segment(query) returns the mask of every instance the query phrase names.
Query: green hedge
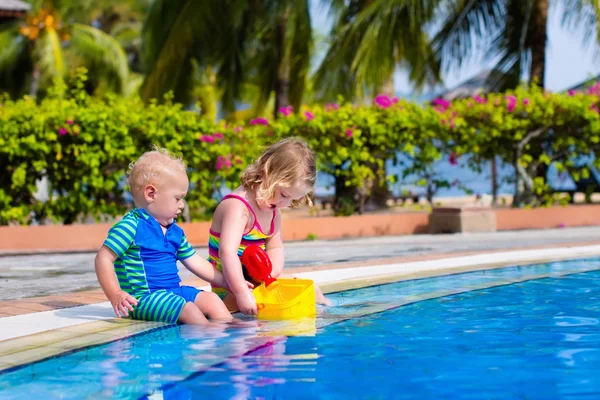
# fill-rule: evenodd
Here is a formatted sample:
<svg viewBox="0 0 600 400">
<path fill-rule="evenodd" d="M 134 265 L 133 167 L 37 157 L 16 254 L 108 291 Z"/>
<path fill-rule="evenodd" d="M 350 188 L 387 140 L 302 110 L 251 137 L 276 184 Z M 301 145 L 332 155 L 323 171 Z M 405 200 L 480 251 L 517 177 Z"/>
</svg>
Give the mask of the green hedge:
<svg viewBox="0 0 600 400">
<path fill-rule="evenodd" d="M 145 105 L 138 99 L 125 99 L 114 96 L 99 98 L 90 97 L 84 92 L 85 71 L 79 72 L 67 85 L 58 86 L 38 104 L 28 97 L 14 102 L 5 97 L 0 104 L 0 163 L 6 172 L 0 179 L 0 224 L 49 220 L 70 223 L 83 216 L 115 216 L 124 212 L 130 205 L 126 203 L 124 176 L 129 164 L 154 143 L 182 156 L 187 161 L 192 188 L 187 198 L 194 219 L 206 218 L 215 204 L 215 190 L 225 186 L 232 188 L 238 185 L 239 174 L 261 151 L 264 146 L 289 135 L 303 136 L 318 154 L 319 169 L 333 174 L 338 182 L 338 192 L 343 188 L 369 188 L 392 178 L 385 175 L 384 160 L 395 159 L 398 152 L 410 157 L 413 162 L 404 173 L 424 174 L 442 156 L 467 156 L 475 169 L 495 155 L 518 166 L 520 181 L 525 183 L 522 193 L 531 192 L 534 198 L 525 201 L 534 205 L 550 202 L 546 183 L 535 174 L 537 170 L 551 161 L 558 162 L 560 168 L 566 168 L 583 155 L 594 155 L 600 142 L 600 126 L 598 90 L 594 88 L 579 94 L 550 94 L 534 88 L 447 103 L 439 100 L 426 107 L 381 96 L 375 99 L 373 106 L 357 106 L 349 103 L 317 105 L 296 112 L 284 108 L 276 120 L 255 119 L 243 124 L 211 123 L 195 112 L 183 110 L 180 105 L 170 103 Z M 36 180 L 47 176 L 51 191 L 50 201 L 42 202 L 35 200 Z"/>
</svg>

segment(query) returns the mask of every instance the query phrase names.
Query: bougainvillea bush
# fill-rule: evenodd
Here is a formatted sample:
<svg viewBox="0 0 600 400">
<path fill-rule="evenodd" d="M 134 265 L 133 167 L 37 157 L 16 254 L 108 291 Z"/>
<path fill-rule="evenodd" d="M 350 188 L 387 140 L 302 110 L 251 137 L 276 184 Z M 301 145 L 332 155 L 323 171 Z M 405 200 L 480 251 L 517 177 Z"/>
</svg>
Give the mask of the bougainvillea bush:
<svg viewBox="0 0 600 400">
<path fill-rule="evenodd" d="M 600 142 L 600 86 L 578 93 L 551 94 L 534 87 L 449 102 L 439 99 L 425 106 L 382 95 L 376 97 L 371 106 L 358 106 L 341 100 L 336 104 L 306 106 L 299 110 L 284 106 L 275 118 L 256 117 L 244 123 L 211 122 L 171 101 L 146 104 L 135 98 L 123 98 L 111 95 L 101 98 L 89 97 L 85 91 L 86 71 L 80 70 L 67 83 L 58 85 L 39 103 L 28 97 L 15 101 L 4 98 L 0 101 L 0 163 L 4 171 L 0 179 L 0 224 L 49 221 L 71 223 L 83 217 L 118 216 L 129 207 L 125 177 L 129 163 L 156 144 L 182 156 L 188 165 L 191 187 L 187 197 L 192 219 L 207 218 L 218 200 L 221 188 L 235 188 L 239 183 L 239 173 L 268 145 L 284 137 L 297 136 L 304 137 L 318 155 L 318 169 L 334 175 L 336 196 L 360 202 L 380 185 L 386 185 L 395 178 L 387 175 L 384 161 L 412 162 L 402 165 L 402 176 L 430 176 L 433 164 L 442 158 L 454 160 L 464 156 L 475 170 L 496 156 L 516 167 L 516 204 L 537 205 L 550 204 L 553 200 L 544 178 L 547 166 L 554 162 L 560 170 L 574 167 L 585 156 L 594 158 Z M 37 183 L 42 178 L 47 180 L 50 192 L 46 201 L 36 199 Z"/>
</svg>

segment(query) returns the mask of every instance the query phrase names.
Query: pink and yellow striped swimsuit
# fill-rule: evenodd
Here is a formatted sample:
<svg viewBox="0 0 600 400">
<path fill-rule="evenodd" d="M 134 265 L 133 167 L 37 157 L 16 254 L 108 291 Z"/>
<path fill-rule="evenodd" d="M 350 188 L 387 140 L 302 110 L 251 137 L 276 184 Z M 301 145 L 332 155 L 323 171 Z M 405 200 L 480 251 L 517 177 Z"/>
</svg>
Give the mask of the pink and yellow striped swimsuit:
<svg viewBox="0 0 600 400">
<path fill-rule="evenodd" d="M 277 210 L 273 210 L 273 215 L 269 232 L 271 234 L 265 234 L 254 211 L 248 202 L 243 198 L 237 195 L 231 194 L 224 197 L 223 200 L 230 198 L 234 198 L 243 202 L 254 217 L 254 223 L 250 230 L 242 236 L 240 244 L 238 248 L 238 257 L 241 257 L 246 247 L 250 245 L 257 245 L 265 249 L 266 244 L 266 240 L 272 237 L 274 229 L 274 223 Z M 209 234 L 209 255 L 208 260 L 218 270 L 222 271 L 222 267 L 219 255 L 219 251 L 220 233 L 210 229 Z M 228 293 L 224 288 L 213 287 L 213 292 L 217 293 L 222 299 Z M 247 272 L 246 268 L 242 265 L 244 276 L 247 280 L 252 281 Z"/>
</svg>

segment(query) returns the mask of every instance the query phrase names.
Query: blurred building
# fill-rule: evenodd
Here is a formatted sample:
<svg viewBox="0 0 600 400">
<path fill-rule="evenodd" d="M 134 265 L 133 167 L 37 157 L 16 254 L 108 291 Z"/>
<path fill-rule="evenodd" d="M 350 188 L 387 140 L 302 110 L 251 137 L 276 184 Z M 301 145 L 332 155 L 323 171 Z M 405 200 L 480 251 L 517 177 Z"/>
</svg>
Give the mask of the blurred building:
<svg viewBox="0 0 600 400">
<path fill-rule="evenodd" d="M 31 7 L 30 5 L 22 1 L 18 0 L 0 0 L 0 23 L 7 22 L 12 20 L 24 18 Z"/>
</svg>

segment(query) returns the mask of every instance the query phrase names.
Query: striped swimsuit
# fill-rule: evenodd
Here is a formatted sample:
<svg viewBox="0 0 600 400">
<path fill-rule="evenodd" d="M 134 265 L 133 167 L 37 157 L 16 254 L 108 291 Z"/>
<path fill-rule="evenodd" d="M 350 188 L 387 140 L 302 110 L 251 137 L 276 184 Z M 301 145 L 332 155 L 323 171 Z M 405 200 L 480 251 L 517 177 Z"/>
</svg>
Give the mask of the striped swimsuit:
<svg viewBox="0 0 600 400">
<path fill-rule="evenodd" d="M 265 249 L 266 244 L 266 240 L 273 236 L 274 224 L 276 214 L 276 210 L 273 210 L 273 215 L 270 226 L 269 234 L 265 234 L 254 211 L 248 202 L 243 198 L 233 194 L 229 194 L 222 199 L 234 198 L 239 200 L 244 203 L 254 218 L 254 222 L 250 230 L 242 236 L 240 244 L 238 248 L 238 257 L 241 257 L 246 247 L 250 245 L 257 245 Z M 220 233 L 210 229 L 209 234 L 209 255 L 208 259 L 217 270 L 222 271 L 222 267 L 219 256 L 219 251 Z M 223 288 L 213 287 L 213 292 L 217 293 L 223 299 L 228 292 Z M 242 264 L 242 269 L 246 280 L 253 281 L 248 274 L 246 269 Z"/>
<path fill-rule="evenodd" d="M 175 222 L 168 226 L 164 234 L 157 220 L 145 210 L 136 208 L 127 214 L 111 228 L 103 244 L 115 254 L 114 269 L 121 289 L 139 301 L 129 315 L 134 319 L 173 323 L 177 322 L 186 302 L 193 302 L 200 290 L 187 286 L 182 286 L 177 267 L 177 260 L 182 261 L 197 253 L 188 242 L 182 229 Z"/>
</svg>

